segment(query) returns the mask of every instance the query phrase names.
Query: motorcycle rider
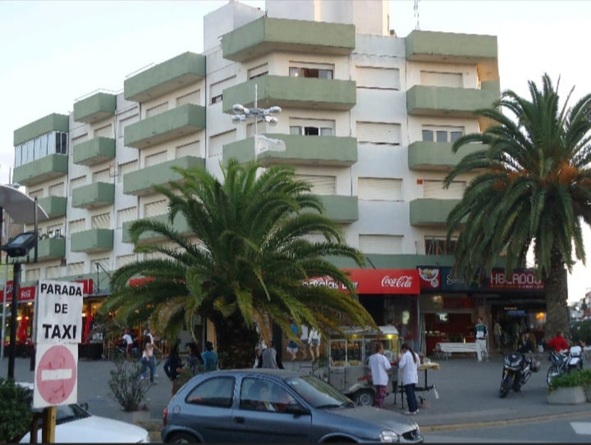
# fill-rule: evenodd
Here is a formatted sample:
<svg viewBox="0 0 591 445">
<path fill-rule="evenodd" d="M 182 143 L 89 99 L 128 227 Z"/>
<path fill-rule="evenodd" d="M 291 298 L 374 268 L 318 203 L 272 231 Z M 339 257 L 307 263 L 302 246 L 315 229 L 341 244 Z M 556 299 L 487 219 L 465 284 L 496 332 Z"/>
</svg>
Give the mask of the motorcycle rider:
<svg viewBox="0 0 591 445">
<path fill-rule="evenodd" d="M 560 353 L 569 350 L 569 345 L 568 341 L 564 338 L 562 330 L 557 330 L 554 337 L 547 341 L 548 348 L 549 347 L 556 352 Z"/>
<path fill-rule="evenodd" d="M 530 333 L 526 331 L 522 334 L 520 344 L 518 351 L 523 354 L 527 353 L 531 353 L 534 351 L 534 347 L 533 342 L 531 338 Z"/>
</svg>

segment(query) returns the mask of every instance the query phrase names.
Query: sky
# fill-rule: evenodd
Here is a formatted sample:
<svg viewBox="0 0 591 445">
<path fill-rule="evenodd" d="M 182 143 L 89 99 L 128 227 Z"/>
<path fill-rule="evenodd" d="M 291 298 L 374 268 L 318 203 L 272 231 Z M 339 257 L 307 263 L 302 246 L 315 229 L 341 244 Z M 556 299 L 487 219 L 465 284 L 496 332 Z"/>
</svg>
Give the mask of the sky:
<svg viewBox="0 0 591 445">
<path fill-rule="evenodd" d="M 51 113 L 70 113 L 77 99 L 99 89 L 120 92 L 126 77 L 150 64 L 157 64 L 186 51 L 201 53 L 203 49 L 203 16 L 227 3 L 227 0 L 169 1 L 87 1 L 17 1 L 1 0 L 0 5 L 0 122 L 0 183 L 9 183 L 14 159 L 13 131 Z M 496 35 L 498 40 L 499 68 L 502 90 L 511 89 L 522 95 L 528 95 L 528 81 L 539 83 L 544 73 L 548 73 L 555 82 L 560 76 L 560 90 L 564 98 L 573 86 L 572 101 L 591 92 L 591 79 L 586 68 L 591 64 L 587 49 L 591 10 L 591 1 L 543 0 L 418 0 L 418 21 L 414 10 L 415 0 L 391 0 L 390 5 L 390 23 L 398 37 L 405 37 L 418 26 L 420 30 Z M 585 231 L 586 250 L 589 257 L 589 268 L 578 262 L 569 278 L 569 301 L 574 302 L 584 297 L 585 292 L 591 285 L 591 228 Z M 244 1 L 240 2 L 264 9 L 264 1 Z"/>
</svg>

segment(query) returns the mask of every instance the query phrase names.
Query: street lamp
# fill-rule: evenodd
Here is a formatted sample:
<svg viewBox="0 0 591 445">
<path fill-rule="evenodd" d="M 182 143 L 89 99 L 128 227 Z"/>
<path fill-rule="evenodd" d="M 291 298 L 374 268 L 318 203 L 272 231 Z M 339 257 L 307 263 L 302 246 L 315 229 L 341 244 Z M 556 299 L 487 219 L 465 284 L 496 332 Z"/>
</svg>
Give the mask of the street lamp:
<svg viewBox="0 0 591 445">
<path fill-rule="evenodd" d="M 21 262 L 18 258 L 28 255 L 30 249 L 35 248 L 34 262 L 37 261 L 38 250 L 37 246 L 38 236 L 38 229 L 37 224 L 38 220 L 47 220 L 49 215 L 38 205 L 36 197 L 33 199 L 11 186 L 5 185 L 0 185 L 0 216 L 5 211 L 16 224 L 34 224 L 34 231 L 20 234 L 6 244 L 1 246 L 2 250 L 6 251 L 8 257 L 17 258 L 13 265 L 13 282 L 11 312 L 10 339 L 9 349 L 8 380 L 14 380 L 14 373 L 16 349 L 16 324 L 18 297 L 20 285 Z M 0 235 L 2 232 L 2 221 L 0 217 Z M 5 284 L 5 296 L 7 290 Z"/>
<path fill-rule="evenodd" d="M 248 108 L 241 104 L 234 104 L 232 108 L 234 114 L 232 117 L 232 122 L 237 123 L 243 122 L 252 117 L 254 121 L 255 154 L 258 154 L 262 151 L 270 150 L 277 151 L 286 151 L 286 146 L 284 140 L 269 138 L 263 135 L 258 135 L 258 131 L 257 125 L 260 120 L 272 125 L 278 124 L 278 118 L 274 115 L 279 113 L 283 110 L 278 106 L 272 106 L 268 108 L 258 108 L 258 85 L 255 83 L 255 96 L 253 108 Z"/>
</svg>

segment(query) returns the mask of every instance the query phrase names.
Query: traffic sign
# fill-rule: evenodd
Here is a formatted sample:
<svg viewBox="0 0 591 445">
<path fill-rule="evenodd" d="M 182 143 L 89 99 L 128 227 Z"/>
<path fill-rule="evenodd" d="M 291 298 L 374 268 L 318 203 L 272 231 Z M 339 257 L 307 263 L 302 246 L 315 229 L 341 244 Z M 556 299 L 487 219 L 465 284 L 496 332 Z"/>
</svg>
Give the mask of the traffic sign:
<svg viewBox="0 0 591 445">
<path fill-rule="evenodd" d="M 76 344 L 82 341 L 82 323 L 83 283 L 73 282 L 64 282 L 48 280 L 40 280 L 37 306 L 36 340 L 37 344 L 45 343 L 52 344 Z"/>
<path fill-rule="evenodd" d="M 37 408 L 69 404 L 77 402 L 77 371 L 78 345 L 64 345 L 38 344 L 36 352 L 35 381 L 34 388 L 33 407 Z"/>
</svg>

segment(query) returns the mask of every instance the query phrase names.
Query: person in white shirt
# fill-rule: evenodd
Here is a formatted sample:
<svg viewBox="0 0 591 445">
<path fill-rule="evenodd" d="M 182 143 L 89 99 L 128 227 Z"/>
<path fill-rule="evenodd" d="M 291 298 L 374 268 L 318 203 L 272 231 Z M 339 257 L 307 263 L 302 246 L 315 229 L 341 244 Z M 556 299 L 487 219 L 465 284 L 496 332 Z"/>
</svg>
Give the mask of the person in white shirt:
<svg viewBox="0 0 591 445">
<path fill-rule="evenodd" d="M 384 350 L 382 342 L 377 342 L 374 346 L 374 353 L 369 358 L 369 365 L 371 373 L 372 382 L 376 392 L 374 398 L 373 406 L 380 408 L 384 408 L 384 401 L 386 394 L 387 387 L 389 379 L 389 372 L 391 368 L 391 365 L 389 361 L 383 354 Z"/>
<path fill-rule="evenodd" d="M 124 341 L 125 345 L 126 357 L 129 359 L 133 358 L 132 357 L 133 340 L 131 336 L 130 331 L 126 329 L 122 338 Z"/>
<path fill-rule="evenodd" d="M 399 359 L 398 365 L 400 370 L 402 371 L 402 384 L 405 390 L 409 410 L 404 414 L 413 415 L 418 414 L 419 411 L 415 392 L 415 388 L 418 381 L 418 372 L 419 358 L 417 355 L 408 344 L 405 343 L 401 345 L 402 354 Z"/>
<path fill-rule="evenodd" d="M 318 330 L 314 329 L 311 329 L 308 336 L 310 353 L 311 357 L 311 361 L 313 362 L 318 359 L 320 354 L 319 349 L 320 348 L 321 336 Z"/>
</svg>

